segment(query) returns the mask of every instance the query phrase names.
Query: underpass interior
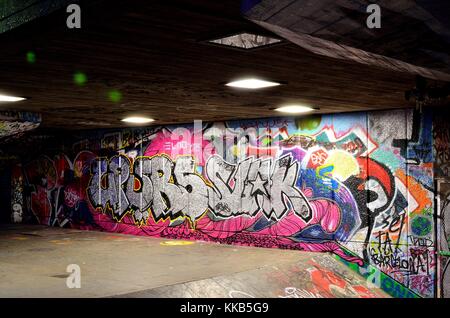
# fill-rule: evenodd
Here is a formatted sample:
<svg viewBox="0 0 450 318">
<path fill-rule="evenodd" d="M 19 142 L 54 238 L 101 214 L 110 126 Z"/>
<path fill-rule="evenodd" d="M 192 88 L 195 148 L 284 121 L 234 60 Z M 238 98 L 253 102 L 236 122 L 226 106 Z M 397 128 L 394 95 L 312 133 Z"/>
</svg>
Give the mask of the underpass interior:
<svg viewBox="0 0 450 318">
<path fill-rule="evenodd" d="M 399 0 L 396 4 L 384 3 L 367 12 L 365 1 L 245 1 L 213 2 L 205 0 L 143 1 L 83 1 L 43 0 L 6 3 L 0 12 L 0 189 L 0 297 L 218 298 L 448 298 L 450 294 L 449 249 L 450 227 L 450 99 L 450 27 L 443 12 L 450 12 L 445 0 L 434 6 L 422 1 Z"/>
</svg>

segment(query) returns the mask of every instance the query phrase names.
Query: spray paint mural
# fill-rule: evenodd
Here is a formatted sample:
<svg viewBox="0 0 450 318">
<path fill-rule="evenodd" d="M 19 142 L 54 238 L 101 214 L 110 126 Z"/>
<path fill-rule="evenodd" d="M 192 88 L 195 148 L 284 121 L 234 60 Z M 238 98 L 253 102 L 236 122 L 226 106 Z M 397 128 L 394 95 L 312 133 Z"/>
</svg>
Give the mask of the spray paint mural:
<svg viewBox="0 0 450 318">
<path fill-rule="evenodd" d="M 38 223 L 51 225 L 171 238 L 200 240 L 224 243 L 334 253 L 346 262 L 360 267 L 369 265 L 414 293 L 424 297 L 433 297 L 435 262 L 434 251 L 432 121 L 429 115 L 406 110 L 398 111 L 319 116 L 300 118 L 280 118 L 187 125 L 86 133 L 84 137 L 62 147 L 64 153 L 43 155 L 22 164 L 23 177 L 29 189 L 30 212 Z"/>
<path fill-rule="evenodd" d="M 14 167 L 12 174 L 11 200 L 11 212 L 12 210 L 11 219 L 11 223 L 22 223 L 23 221 L 24 192 L 24 182 L 22 174 L 20 167 Z"/>
<path fill-rule="evenodd" d="M 450 270 L 449 266 L 450 262 L 450 248 L 449 250 L 450 242 L 450 182 L 443 182 L 439 185 L 440 205 L 440 226 L 439 245 L 438 243 L 439 250 L 439 254 L 440 270 L 439 274 L 440 282 L 439 280 L 440 288 L 440 296 L 444 298 L 450 298 Z"/>
<path fill-rule="evenodd" d="M 450 272 L 449 268 L 450 260 L 450 252 L 449 248 L 450 242 L 450 126 L 447 119 L 450 114 L 448 111 L 435 113 L 433 119 L 433 140 L 435 161 L 436 193 L 440 206 L 438 207 L 437 220 L 438 233 L 437 237 L 438 259 L 438 277 L 439 291 L 438 296 L 445 298 L 450 298 Z"/>
<path fill-rule="evenodd" d="M 23 133 L 37 128 L 40 124 L 41 120 L 41 115 L 34 113 L 24 112 L 0 111 L 0 139 L 4 139 L 11 136 L 20 137 Z"/>
<path fill-rule="evenodd" d="M 448 120 L 450 116 L 450 112 L 446 112 L 437 114 L 433 117 L 433 138 L 434 142 L 433 144 L 434 148 L 435 162 L 435 172 L 436 176 L 441 177 L 450 177 L 450 126 Z"/>
</svg>

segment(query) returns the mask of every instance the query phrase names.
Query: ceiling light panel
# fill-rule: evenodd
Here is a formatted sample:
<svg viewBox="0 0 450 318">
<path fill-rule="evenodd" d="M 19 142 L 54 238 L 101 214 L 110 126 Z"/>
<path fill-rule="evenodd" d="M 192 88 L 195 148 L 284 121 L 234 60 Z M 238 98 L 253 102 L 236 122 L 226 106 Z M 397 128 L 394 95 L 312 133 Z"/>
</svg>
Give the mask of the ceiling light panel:
<svg viewBox="0 0 450 318">
<path fill-rule="evenodd" d="M 238 88 L 253 89 L 257 89 L 271 87 L 280 85 L 280 83 L 263 80 L 255 78 L 246 78 L 248 79 L 243 79 L 227 83 L 226 86 Z"/>
<path fill-rule="evenodd" d="M 281 39 L 278 39 L 266 36 L 248 33 L 243 33 L 221 38 L 208 41 L 209 43 L 237 48 L 247 50 L 258 48 L 265 46 L 276 44 L 281 42 Z"/>
</svg>

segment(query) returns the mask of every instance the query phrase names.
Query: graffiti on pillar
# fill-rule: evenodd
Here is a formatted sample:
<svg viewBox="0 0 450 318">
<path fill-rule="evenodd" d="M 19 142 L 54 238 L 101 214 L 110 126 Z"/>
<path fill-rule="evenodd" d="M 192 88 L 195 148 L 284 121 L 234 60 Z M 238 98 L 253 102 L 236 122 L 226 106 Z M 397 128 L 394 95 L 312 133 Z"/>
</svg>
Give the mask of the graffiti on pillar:
<svg viewBox="0 0 450 318">
<path fill-rule="evenodd" d="M 450 183 L 444 183 L 445 187 L 440 195 L 441 204 L 440 208 L 441 224 L 440 247 L 440 254 L 441 252 L 440 261 L 441 270 L 440 273 L 440 280 L 441 296 L 444 298 L 450 298 L 450 248 L 449 250 L 450 244 Z"/>
<path fill-rule="evenodd" d="M 396 281 L 396 285 L 411 290 L 411 294 L 427 297 L 433 296 L 436 260 L 434 255 L 433 174 L 431 119 L 428 115 L 415 114 L 409 110 L 305 117 L 300 119 L 282 118 L 220 122 L 197 125 L 154 127 L 91 133 L 86 133 L 63 147 L 70 152 L 43 155 L 23 163 L 22 169 L 25 183 L 30 189 L 31 211 L 39 223 L 141 235 L 209 241 L 222 243 L 334 253 L 347 262 L 363 268 L 371 266 Z"/>
<path fill-rule="evenodd" d="M 14 167 L 12 172 L 11 183 L 11 219 L 12 223 L 23 223 L 24 197 L 24 182 L 23 177 L 20 170 L 20 167 Z"/>
<path fill-rule="evenodd" d="M 435 170 L 437 176 L 445 176 L 450 177 L 450 125 L 448 121 L 449 114 L 448 112 L 444 114 L 440 113 L 434 116 L 433 123 L 433 131 L 435 162 Z"/>
</svg>

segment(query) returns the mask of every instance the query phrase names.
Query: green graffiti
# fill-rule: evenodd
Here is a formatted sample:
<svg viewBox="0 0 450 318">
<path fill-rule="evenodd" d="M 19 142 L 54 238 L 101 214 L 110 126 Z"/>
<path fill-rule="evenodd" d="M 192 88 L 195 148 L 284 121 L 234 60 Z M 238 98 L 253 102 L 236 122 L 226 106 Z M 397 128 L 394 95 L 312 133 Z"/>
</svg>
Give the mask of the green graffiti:
<svg viewBox="0 0 450 318">
<path fill-rule="evenodd" d="M 417 216 L 412 220 L 411 225 L 411 230 L 414 235 L 421 236 L 425 236 L 427 235 L 431 232 L 432 228 L 432 224 L 430 220 L 426 217 L 422 216 Z"/>
<path fill-rule="evenodd" d="M 297 127 L 297 129 L 306 130 L 313 130 L 319 127 L 320 123 L 321 123 L 322 117 L 319 115 L 312 115 L 314 116 L 309 116 L 305 118 L 302 118 L 296 119 L 295 123 Z"/>
<path fill-rule="evenodd" d="M 422 298 L 411 290 L 399 282 L 395 280 L 388 275 L 384 273 L 378 269 L 374 267 L 369 264 L 365 264 L 361 266 L 343 259 L 337 255 L 334 255 L 334 258 L 338 260 L 344 264 L 348 267 L 353 271 L 361 275 L 369 282 L 375 285 L 384 291 L 391 296 L 397 298 Z M 346 249 L 344 249 L 348 254 L 355 255 Z"/>
<path fill-rule="evenodd" d="M 429 216 L 433 216 L 433 209 L 430 205 L 429 207 L 427 207 L 422 210 L 422 214 Z"/>
</svg>

